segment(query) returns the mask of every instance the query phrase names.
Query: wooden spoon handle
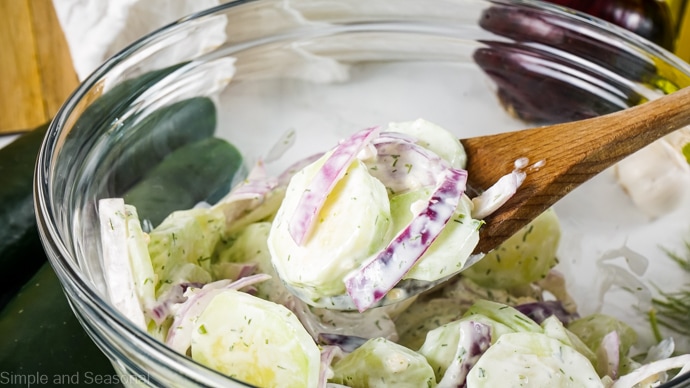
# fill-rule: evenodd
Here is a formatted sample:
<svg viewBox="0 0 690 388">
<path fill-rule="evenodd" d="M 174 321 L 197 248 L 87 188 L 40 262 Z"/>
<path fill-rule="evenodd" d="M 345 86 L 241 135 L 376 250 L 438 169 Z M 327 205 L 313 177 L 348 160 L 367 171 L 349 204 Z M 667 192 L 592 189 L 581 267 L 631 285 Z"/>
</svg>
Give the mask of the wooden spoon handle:
<svg viewBox="0 0 690 388">
<path fill-rule="evenodd" d="M 481 190 L 486 189 L 504 175 L 513 170 L 516 159 L 523 157 L 528 158 L 530 166 L 543 165 L 526 169 L 527 177 L 515 195 L 495 213 L 486 218 L 476 252 L 487 252 L 504 241 L 561 198 L 581 184 L 620 160 L 665 135 L 690 123 L 690 88 L 685 88 L 668 96 L 611 114 L 586 120 L 461 140 L 468 155 L 469 186 Z"/>
</svg>

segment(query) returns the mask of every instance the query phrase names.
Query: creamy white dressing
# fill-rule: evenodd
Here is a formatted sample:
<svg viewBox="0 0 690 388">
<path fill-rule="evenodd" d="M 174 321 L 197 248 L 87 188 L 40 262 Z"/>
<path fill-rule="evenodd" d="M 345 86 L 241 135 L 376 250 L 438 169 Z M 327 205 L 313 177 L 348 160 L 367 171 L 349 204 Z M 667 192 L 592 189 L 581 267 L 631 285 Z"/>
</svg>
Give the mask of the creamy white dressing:
<svg viewBox="0 0 690 388">
<path fill-rule="evenodd" d="M 493 213 L 510 199 L 524 181 L 526 177 L 525 171 L 515 170 L 514 171 L 500 178 L 495 184 L 490 187 L 480 195 L 472 199 L 474 209 L 472 213 L 473 218 L 482 219 Z"/>
<path fill-rule="evenodd" d="M 500 337 L 496 343 L 489 348 L 470 371 L 467 380 L 467 388 L 496 387 L 580 387 L 603 388 L 604 386 L 589 360 L 569 346 L 544 334 L 523 332 L 506 334 Z"/>
</svg>

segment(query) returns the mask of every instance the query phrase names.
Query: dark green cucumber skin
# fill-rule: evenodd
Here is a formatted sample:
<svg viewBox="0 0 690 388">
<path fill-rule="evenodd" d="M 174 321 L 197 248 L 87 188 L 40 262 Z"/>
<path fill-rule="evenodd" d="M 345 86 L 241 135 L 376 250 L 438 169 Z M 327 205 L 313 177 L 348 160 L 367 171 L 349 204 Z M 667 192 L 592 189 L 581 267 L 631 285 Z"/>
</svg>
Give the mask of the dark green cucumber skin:
<svg viewBox="0 0 690 388">
<path fill-rule="evenodd" d="M 66 386 L 93 386 L 96 378 L 117 382 L 112 378 L 115 374 L 112 365 L 82 328 L 70 307 L 61 287 L 60 283 L 51 266 L 45 263 L 0 313 L 0 374 L 0 386 L 27 386 L 27 384 L 13 384 L 30 375 L 47 378 L 41 386 L 60 386 L 55 379 L 68 375 Z M 107 384 L 103 386 L 119 386 L 119 384 Z"/>
<path fill-rule="evenodd" d="M 88 143 L 78 144 L 69 140 L 76 137 L 85 137 L 89 140 L 94 140 L 102 134 L 101 130 L 118 122 L 121 116 L 141 94 L 148 90 L 151 85 L 159 81 L 186 64 L 181 63 L 166 68 L 155 70 L 121 82 L 89 104 L 79 117 L 67 135 L 64 147 L 71 151 L 69 148 L 77 148 L 88 147 Z M 62 157 L 69 158 L 75 155 L 71 152 L 62 152 Z"/>
<path fill-rule="evenodd" d="M 4 375 L 6 379 L 30 374 L 44 376 L 52 380 L 56 376 L 67 376 L 72 378 L 69 386 L 90 386 L 97 378 L 117 382 L 117 378 L 110 362 L 90 339 L 71 310 L 57 277 L 47 262 L 38 271 L 0 312 L 0 374 L 0 386 Z M 180 148 L 147 174 L 146 179 L 132 188 L 130 199 L 144 198 L 141 212 L 164 215 L 198 199 L 218 199 L 227 191 L 237 172 L 241 171 L 242 159 L 236 148 L 223 140 L 215 138 L 207 138 Z"/>
<path fill-rule="evenodd" d="M 216 203 L 228 191 L 237 174 L 243 174 L 243 160 L 239 151 L 232 145 L 224 140 L 216 138 L 208 138 L 187 145 L 174 151 L 152 170 L 124 196 L 125 203 L 136 206 L 140 220 L 148 220 L 152 226 L 156 226 L 168 215 L 175 210 L 188 209 L 203 201 L 210 203 Z"/>
<path fill-rule="evenodd" d="M 114 145 L 111 155 L 117 158 L 113 165 L 109 181 L 111 188 L 110 193 L 121 196 L 128 190 L 141 178 L 143 174 L 161 161 L 172 151 L 186 144 L 210 137 L 214 134 L 216 126 L 216 109 L 213 101 L 206 97 L 193 97 L 158 109 L 126 130 L 125 135 Z"/>
<path fill-rule="evenodd" d="M 54 179 L 54 185 L 68 190 L 76 187 L 75 182 L 76 176 L 80 168 L 84 163 L 87 154 L 83 150 L 91 150 L 105 132 L 115 127 L 126 125 L 126 120 L 121 117 L 130 109 L 132 103 L 142 94 L 148 90 L 151 86 L 182 67 L 186 63 L 181 63 L 169 67 L 148 72 L 134 78 L 124 80 L 102 95 L 85 108 L 65 137 L 64 144 L 57 158 L 57 163 L 64 166 L 72 166 L 72 168 L 56 172 Z"/>
<path fill-rule="evenodd" d="M 0 277 L 0 310 L 19 289 L 40 267 L 46 259 L 41 246 L 36 225 L 32 193 L 34 168 L 37 154 L 44 136 L 47 130 L 48 123 L 22 135 L 14 141 L 0 150 Z"/>
<path fill-rule="evenodd" d="M 0 150 L 0 276 L 0 385 L 12 386 L 11 378 L 16 378 L 15 382 L 32 373 L 51 378 L 57 375 L 73 377 L 78 376 L 78 385 L 88 386 L 95 384 L 88 377 L 116 378 L 111 364 L 87 335 L 71 310 L 59 282 L 47 260 L 39 240 L 33 203 L 33 177 L 36 158 L 47 129 L 46 125 L 24 135 Z M 173 108 L 161 108 L 138 125 L 148 127 L 150 139 L 166 145 L 153 155 L 128 151 L 127 162 L 114 166 L 113 171 L 120 169 L 135 169 L 126 179 L 139 178 L 164 158 L 164 152 L 211 135 L 216 123 L 215 109 L 208 98 L 194 98 L 180 103 Z M 185 64 L 181 64 L 122 82 L 100 97 L 84 111 L 66 138 L 60 163 L 80 164 L 78 143 L 93 144 L 102 130 L 116 122 L 129 105 L 151 85 Z M 56 176 L 56 184 L 67 188 L 74 176 Z M 212 182 L 202 186 L 214 194 L 227 189 L 227 185 L 212 189 Z M 178 174 L 188 173 L 184 162 L 167 162 L 172 166 L 177 165 L 184 168 Z M 51 379 L 47 385 L 58 385 Z M 141 160 L 133 161 L 135 153 Z M 206 162 L 213 164 L 211 158 L 205 158 Z M 167 169 L 168 177 L 175 174 Z M 182 132 L 165 137 L 176 131 Z M 195 197 L 199 187 L 195 186 Z M 208 197 L 218 196 L 210 193 Z"/>
<path fill-rule="evenodd" d="M 0 150 L 0 310 L 19 289 L 40 267 L 46 260 L 38 235 L 33 204 L 33 178 L 36 158 L 48 128 L 46 124 L 23 135 Z M 201 97 L 186 100 L 158 109 L 136 126 L 150 134 L 151 141 L 159 142 L 169 149 L 212 135 L 216 124 L 216 114 L 213 102 L 206 98 Z M 94 101 L 78 119 L 67 138 L 99 133 L 99 128 L 117 119 L 134 99 L 145 91 L 152 84 L 179 68 L 182 64 L 147 73 L 120 83 Z M 113 175 L 138 180 L 158 162 L 163 159 L 162 148 L 156 148 L 161 152 L 152 152 L 142 149 L 151 143 L 129 149 L 126 153 L 127 161 L 114 166 Z M 76 153 L 75 144 L 67 141 L 60 157 L 73 157 Z M 69 183 L 58 178 L 58 184 L 65 185 Z"/>
</svg>

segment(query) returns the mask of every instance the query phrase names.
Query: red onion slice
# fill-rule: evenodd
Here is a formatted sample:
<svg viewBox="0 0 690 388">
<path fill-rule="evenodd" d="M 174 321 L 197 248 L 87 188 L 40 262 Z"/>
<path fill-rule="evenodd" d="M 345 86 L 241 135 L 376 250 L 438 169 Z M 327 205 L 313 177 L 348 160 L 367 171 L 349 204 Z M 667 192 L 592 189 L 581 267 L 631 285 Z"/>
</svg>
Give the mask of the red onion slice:
<svg viewBox="0 0 690 388">
<path fill-rule="evenodd" d="M 662 360 L 655 361 L 644 365 L 621 377 L 617 380 L 614 383 L 610 388 L 627 388 L 632 387 L 641 382 L 665 372 L 676 369 L 681 369 L 677 376 L 681 376 L 689 371 L 690 371 L 690 354 L 686 354 L 677 356 Z"/>
<path fill-rule="evenodd" d="M 344 357 L 344 352 L 337 346 L 326 346 L 322 348 L 321 353 L 320 362 L 321 360 L 319 379 L 317 388 L 326 388 L 330 387 L 328 380 L 333 377 L 333 371 L 331 365 L 335 359 L 340 359 Z"/>
<path fill-rule="evenodd" d="M 347 293 L 359 311 L 363 312 L 378 302 L 397 284 L 422 256 L 443 230 L 445 226 L 456 210 L 460 199 L 465 190 L 467 179 L 467 171 L 455 169 L 447 169 L 424 209 L 381 251 L 366 264 L 349 274 L 345 279 Z"/>
<path fill-rule="evenodd" d="M 491 344 L 491 327 L 482 323 L 471 321 L 463 321 L 459 324 L 460 338 L 455 357 L 447 369 L 437 387 L 440 388 L 450 388 L 459 387 L 463 388 L 467 386 L 466 378 L 470 370 Z"/>
</svg>

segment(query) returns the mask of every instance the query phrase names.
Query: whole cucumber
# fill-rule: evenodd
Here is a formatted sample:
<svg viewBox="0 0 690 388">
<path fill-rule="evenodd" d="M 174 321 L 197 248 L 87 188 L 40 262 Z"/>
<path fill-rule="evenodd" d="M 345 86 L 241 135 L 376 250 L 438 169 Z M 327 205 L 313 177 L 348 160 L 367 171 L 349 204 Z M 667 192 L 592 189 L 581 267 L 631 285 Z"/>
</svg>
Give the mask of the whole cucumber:
<svg viewBox="0 0 690 388">
<path fill-rule="evenodd" d="M 62 290 L 60 283 L 51 266 L 46 262 L 31 279 L 0 313 L 0 386 L 29 386 L 29 378 L 33 379 L 33 386 L 93 386 L 97 380 L 110 383 L 100 384 L 106 386 L 119 386 L 115 380 L 115 373 L 110 362 L 85 332 L 72 311 Z"/>
<path fill-rule="evenodd" d="M 46 259 L 41 246 L 38 234 L 33 204 L 33 177 L 36 158 L 40 145 L 47 130 L 48 124 L 46 124 L 24 134 L 0 150 L 0 175 L 1 179 L 0 190 L 0 278 L 0 309 L 4 306 L 19 289 L 40 267 Z"/>
<path fill-rule="evenodd" d="M 95 384 L 109 386 L 119 386 L 119 381 L 109 361 L 94 344 L 80 325 L 67 303 L 60 284 L 49 264 L 45 262 L 40 269 L 0 312 L 0 356 L 0 385 L 11 385 L 17 381 L 24 382 L 27 377 L 43 379 L 45 385 L 91 386 Z M 148 173 L 145 180 L 134 186 L 132 198 L 152 198 L 141 206 L 145 211 L 164 215 L 196 198 L 216 200 L 227 191 L 235 175 L 242 165 L 241 155 L 236 148 L 223 140 L 212 138 L 207 138 L 180 148 L 166 157 L 162 163 Z M 161 192 L 156 185 L 161 183 L 170 190 Z M 163 197 L 164 201 L 156 201 L 157 195 Z M 33 247 L 40 248 L 38 241 Z"/>
<path fill-rule="evenodd" d="M 49 124 L 40 127 L 21 136 L 0 150 L 0 253 L 0 309 L 40 267 L 46 260 L 38 235 L 33 204 L 33 177 L 36 158 Z M 190 99 L 156 110 L 139 124 L 139 129 L 150 134 L 150 141 L 160 142 L 167 148 L 172 149 L 201 138 L 210 136 L 215 129 L 216 119 L 215 107 L 209 99 L 201 97 Z M 155 82 L 182 65 L 178 65 L 148 73 L 120 83 L 94 101 L 81 115 L 67 137 L 73 138 L 82 134 L 98 132 L 94 126 L 105 125 L 118 117 L 127 107 L 126 101 L 131 101 Z M 146 171 L 154 167 L 156 163 L 163 159 L 162 150 L 152 152 L 147 148 L 152 144 L 143 142 L 122 154 L 126 156 L 113 170 L 119 177 L 130 179 L 140 179 Z M 73 157 L 77 152 L 75 143 L 67 141 L 60 158 Z M 56 185 L 68 184 L 58 176 Z"/>
<path fill-rule="evenodd" d="M 184 65 L 185 63 L 175 65 L 145 73 L 137 77 L 125 80 L 119 83 L 88 105 L 76 120 L 73 126 L 68 129 L 63 146 L 57 157 L 57 163 L 63 166 L 73 166 L 69 169 L 57 170 L 54 179 L 54 185 L 68 189 L 72 189 L 76 187 L 75 183 L 76 175 L 86 158 L 86 153 L 82 150 L 91 150 L 104 132 L 116 127 L 127 125 L 127 120 L 123 119 L 124 114 L 130 109 L 133 102 L 153 85 Z"/>
<path fill-rule="evenodd" d="M 47 129 L 47 124 L 24 135 L 0 150 L 0 250 L 0 331 L 0 385 L 13 385 L 18 379 L 23 385 L 32 370 L 36 376 L 48 377 L 55 372 L 66 378 L 81 376 L 80 385 L 107 385 L 117 380 L 110 363 L 87 336 L 69 307 L 57 278 L 48 264 L 39 240 L 33 206 L 33 176 L 36 158 Z M 100 129 L 117 122 L 129 105 L 150 86 L 184 64 L 180 64 L 124 81 L 98 98 L 84 111 L 67 136 L 60 158 L 68 158 L 60 163 L 79 163 L 73 156 L 78 154 L 79 142 L 83 140 L 86 145 L 93 144 Z M 152 138 L 165 143 L 168 150 L 209 135 L 215 126 L 215 109 L 207 98 L 195 98 L 175 106 L 175 115 L 169 106 L 153 113 L 139 124 L 148 128 Z M 142 175 L 163 158 L 163 149 L 153 158 L 141 147 L 137 152 L 129 151 L 118 168 L 125 169 L 134 167 Z M 68 185 L 71 176 L 58 174 L 56 184 Z M 48 381 L 47 385 L 70 384 L 75 380 Z M 99 381 L 88 381 L 87 374 L 106 379 Z M 172 139 L 166 139 L 165 134 L 173 133 Z M 149 159 L 136 161 L 137 156 Z M 22 292 L 16 294 L 23 284 Z"/>
<path fill-rule="evenodd" d="M 216 109 L 214 103 L 208 97 L 194 97 L 157 109 L 139 122 L 126 129 L 123 136 L 111 149 L 110 156 L 116 158 L 112 166 L 111 174 L 108 181 L 111 186 L 110 195 L 121 196 L 149 170 L 160 162 L 172 151 L 186 144 L 212 136 L 216 127 Z"/>
<path fill-rule="evenodd" d="M 224 140 L 217 138 L 208 138 L 187 145 L 174 151 L 152 170 L 124 196 L 125 202 L 135 206 L 141 220 L 148 220 L 152 226 L 156 226 L 168 215 L 175 210 L 188 209 L 200 202 L 216 203 L 228 191 L 237 174 L 244 174 L 242 155 L 233 145 Z"/>
</svg>

